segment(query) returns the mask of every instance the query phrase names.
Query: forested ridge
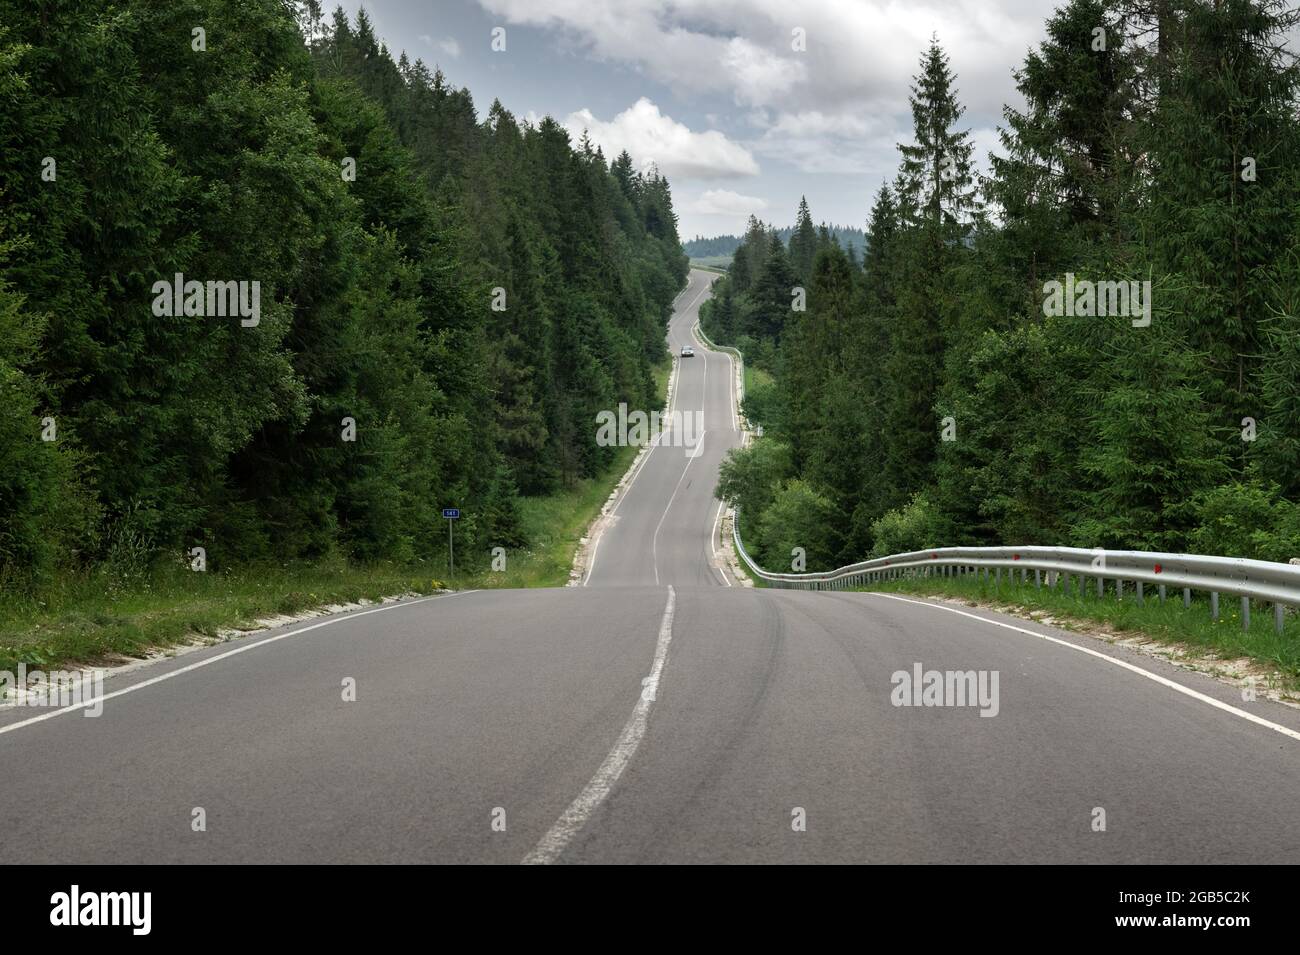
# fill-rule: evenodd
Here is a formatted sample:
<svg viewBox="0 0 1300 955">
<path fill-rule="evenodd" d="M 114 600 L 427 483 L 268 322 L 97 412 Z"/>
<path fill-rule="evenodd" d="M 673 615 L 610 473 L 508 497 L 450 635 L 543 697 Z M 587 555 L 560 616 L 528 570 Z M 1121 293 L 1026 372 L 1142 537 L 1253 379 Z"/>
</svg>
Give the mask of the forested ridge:
<svg viewBox="0 0 1300 955">
<path fill-rule="evenodd" d="M 721 235 L 710 238 L 698 236 L 683 243 L 683 248 L 688 255 L 693 257 L 732 256 L 745 238 L 743 236 Z M 851 248 L 860 254 L 865 246 L 865 235 L 862 228 L 832 224 L 826 227 L 830 236 L 835 239 L 847 252 Z M 777 236 L 788 246 L 799 225 L 775 229 Z"/>
<path fill-rule="evenodd" d="M 870 205 L 865 259 L 857 264 L 800 210 L 802 241 L 787 248 L 755 219 L 701 321 L 711 338 L 742 347 L 750 364 L 775 374 L 775 384 L 751 388 L 745 407 L 765 435 L 724 464 L 720 493 L 739 504 L 745 541 L 769 570 L 789 570 L 792 548 L 803 547 L 810 570 L 927 546 L 1030 543 L 1197 552 L 1280 560 L 1300 556 L 1300 126 L 1296 62 L 1286 43 L 1298 13 L 1277 0 L 1071 0 L 1049 18 L 1045 39 L 1014 73 L 1025 107 L 1007 109 L 988 177 L 976 176 L 956 78 L 937 39 L 923 56 L 911 92 L 915 137 L 900 147 L 900 169 Z M 1116 315 L 1117 285 L 1134 292 L 1129 311 Z M 806 311 L 795 306 L 795 289 L 806 290 Z"/>
<path fill-rule="evenodd" d="M 607 468 L 616 449 L 597 447 L 593 421 L 600 408 L 659 406 L 652 370 L 665 362 L 664 325 L 686 273 L 668 183 L 656 172 L 638 173 L 626 153 L 610 161 L 587 140 L 575 143 L 553 119 L 523 125 L 497 101 L 480 116 L 469 94 L 423 64 L 389 54 L 367 19 L 282 0 L 0 0 L 0 581 L 29 589 L 70 567 L 172 560 L 203 546 L 210 568 L 332 556 L 408 561 L 444 546 L 443 506 L 461 507 L 457 550 L 471 566 L 493 547 L 523 545 L 515 508 L 520 495 L 543 495 Z M 156 314 L 155 282 L 259 282 L 260 312 L 255 324 L 233 317 Z"/>
</svg>

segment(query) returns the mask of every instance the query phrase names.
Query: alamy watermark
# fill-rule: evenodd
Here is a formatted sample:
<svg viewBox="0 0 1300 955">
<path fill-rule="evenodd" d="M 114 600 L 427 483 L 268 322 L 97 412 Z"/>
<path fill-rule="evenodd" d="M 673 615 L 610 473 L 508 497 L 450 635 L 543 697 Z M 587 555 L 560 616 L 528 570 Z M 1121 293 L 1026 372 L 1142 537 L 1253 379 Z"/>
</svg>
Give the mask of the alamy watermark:
<svg viewBox="0 0 1300 955">
<path fill-rule="evenodd" d="M 696 411 L 673 411 L 665 415 L 655 410 L 648 413 L 638 410 L 629 412 L 626 403 L 620 403 L 617 412 L 610 410 L 599 411 L 596 416 L 597 431 L 596 442 L 598 446 L 643 446 L 647 444 L 659 444 L 671 447 L 697 448 L 703 433 L 703 414 Z"/>
<path fill-rule="evenodd" d="M 152 285 L 152 291 L 155 296 L 152 306 L 153 314 L 158 317 L 216 317 L 239 316 L 243 327 L 256 327 L 260 321 L 260 281 L 211 281 L 185 280 L 183 273 L 177 272 L 173 280 L 160 279 Z"/>
<path fill-rule="evenodd" d="M 149 891 L 94 892 L 81 890 L 80 885 L 72 884 L 68 892 L 56 892 L 50 896 L 51 911 L 49 918 L 51 926 L 62 927 L 93 926 L 113 926 L 130 927 L 134 936 L 150 935 L 152 895 Z"/>
<path fill-rule="evenodd" d="M 924 670 L 921 662 L 915 662 L 911 672 L 903 670 L 895 671 L 891 677 L 891 704 L 896 707 L 979 707 L 981 717 L 993 717 L 999 714 L 999 670 L 955 671 Z"/>
<path fill-rule="evenodd" d="M 1084 279 L 1076 280 L 1073 272 L 1066 272 L 1064 283 L 1053 279 L 1042 286 L 1044 295 L 1043 310 L 1045 316 L 1092 317 L 1117 316 L 1131 318 L 1133 327 L 1145 327 L 1151 325 L 1152 303 L 1151 281 L 1095 281 Z"/>
<path fill-rule="evenodd" d="M 0 670 L 0 703 L 7 703 L 13 697 L 13 705 L 37 707 L 63 707 L 83 706 L 83 717 L 99 717 L 103 711 L 103 688 L 105 669 L 78 671 L 58 670 L 54 671 L 28 670 L 25 663 L 19 663 L 17 674 L 7 670 Z"/>
</svg>

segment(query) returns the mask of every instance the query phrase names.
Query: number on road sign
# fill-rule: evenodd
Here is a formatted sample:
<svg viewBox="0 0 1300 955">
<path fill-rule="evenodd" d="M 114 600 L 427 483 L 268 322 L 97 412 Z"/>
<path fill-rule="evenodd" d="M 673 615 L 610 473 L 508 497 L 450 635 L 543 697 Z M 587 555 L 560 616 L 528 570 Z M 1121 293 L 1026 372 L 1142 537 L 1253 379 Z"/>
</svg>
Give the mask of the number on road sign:
<svg viewBox="0 0 1300 955">
<path fill-rule="evenodd" d="M 460 515 L 460 510 L 457 508 L 445 508 L 441 511 L 443 517 L 450 520 L 459 519 Z"/>
</svg>

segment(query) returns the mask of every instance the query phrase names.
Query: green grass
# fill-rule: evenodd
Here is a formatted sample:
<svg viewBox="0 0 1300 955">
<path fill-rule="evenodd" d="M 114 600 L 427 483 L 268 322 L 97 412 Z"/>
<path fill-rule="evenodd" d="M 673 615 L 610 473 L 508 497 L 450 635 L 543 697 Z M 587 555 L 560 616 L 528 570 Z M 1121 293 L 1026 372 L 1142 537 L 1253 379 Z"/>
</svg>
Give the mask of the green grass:
<svg viewBox="0 0 1300 955">
<path fill-rule="evenodd" d="M 733 257 L 729 255 L 721 255 L 719 256 L 714 256 L 691 258 L 690 263 L 691 267 L 724 274 L 731 263 Z"/>
<path fill-rule="evenodd" d="M 766 386 L 771 385 L 774 381 L 773 375 L 766 371 L 746 363 L 744 369 L 744 386 L 745 394 L 749 394 L 755 386 Z"/>
<path fill-rule="evenodd" d="M 340 561 L 315 564 L 251 567 L 224 573 L 197 573 L 181 567 L 161 568 L 125 579 L 100 569 L 62 576 L 58 583 L 28 597 L 6 597 L 0 601 L 0 669 L 12 670 L 20 662 L 40 667 L 73 662 L 91 665 L 116 656 L 135 656 L 198 636 L 215 636 L 219 630 L 235 626 L 250 626 L 256 619 L 275 614 L 291 614 L 318 606 L 410 592 L 428 593 L 441 586 L 425 568 L 388 565 L 350 566 Z"/>
<path fill-rule="evenodd" d="M 972 577 L 915 579 L 882 582 L 869 588 L 876 591 L 960 597 L 983 603 L 1051 613 L 1059 625 L 1069 629 L 1071 620 L 1104 624 L 1113 632 L 1147 637 L 1161 643 L 1187 645 L 1227 659 L 1246 657 L 1280 672 L 1286 690 L 1300 689 L 1300 616 L 1288 613 L 1282 634 L 1275 633 L 1272 606 L 1252 605 L 1250 630 L 1243 632 L 1238 598 L 1220 595 L 1220 620 L 1211 621 L 1208 595 L 1194 592 L 1191 608 L 1183 608 L 1181 589 L 1171 589 L 1164 604 L 1158 601 L 1154 587 L 1147 586 L 1143 605 L 1137 605 L 1135 586 L 1126 583 L 1123 601 L 1116 600 L 1113 580 L 1108 580 L 1105 598 L 1096 596 L 1096 580 L 1088 579 L 1087 596 L 1079 596 L 1077 584 L 1069 596 L 1060 589 L 1035 588 L 1031 573 L 1027 584 L 1009 583 L 1005 575 L 996 590 L 993 582 Z"/>
<path fill-rule="evenodd" d="M 35 595 L 0 593 L 0 669 L 13 670 L 19 662 L 46 668 L 69 663 L 96 664 L 117 657 L 140 655 L 234 627 L 250 627 L 259 619 L 278 614 L 293 614 L 317 607 L 407 593 L 430 593 L 448 586 L 458 589 L 565 586 L 579 540 L 635 457 L 638 448 L 623 447 L 605 473 L 544 497 L 523 498 L 520 503 L 521 526 L 530 544 L 526 550 L 507 552 L 505 572 L 481 571 L 448 579 L 445 555 L 440 553 L 417 565 L 352 565 L 340 559 L 307 564 L 257 566 L 222 572 L 197 573 L 180 566 L 160 567 L 130 575 L 114 574 L 99 568 L 64 576 Z M 654 371 L 659 395 L 665 394 L 671 365 L 666 361 Z"/>
</svg>

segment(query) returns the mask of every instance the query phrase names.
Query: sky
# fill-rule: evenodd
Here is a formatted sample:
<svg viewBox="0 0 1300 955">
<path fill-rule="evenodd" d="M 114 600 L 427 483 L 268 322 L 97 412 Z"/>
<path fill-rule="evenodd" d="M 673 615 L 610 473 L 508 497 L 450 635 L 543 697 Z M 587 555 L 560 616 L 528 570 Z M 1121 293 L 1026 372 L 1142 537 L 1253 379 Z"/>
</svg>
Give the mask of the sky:
<svg viewBox="0 0 1300 955">
<path fill-rule="evenodd" d="M 585 129 L 610 160 L 625 148 L 640 168 L 652 161 L 670 181 L 682 239 L 741 232 L 750 213 L 779 226 L 792 224 L 801 195 L 807 197 L 814 221 L 864 227 L 874 194 L 898 170 L 898 143 L 911 140 L 909 86 L 933 34 L 948 53 L 965 113 L 959 126 L 970 130 L 980 168 L 996 142 L 1004 104 L 1020 105 L 1011 72 L 1044 36 L 1046 19 L 1058 4 L 1048 0 L 658 0 L 343 0 L 349 14 L 364 6 L 388 49 L 440 67 L 452 85 L 469 87 L 481 118 L 495 97 L 520 120 L 554 116 L 577 140 Z M 493 30 L 503 29 L 504 49 L 493 50 Z"/>
</svg>

